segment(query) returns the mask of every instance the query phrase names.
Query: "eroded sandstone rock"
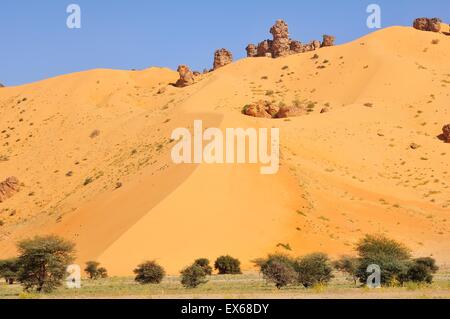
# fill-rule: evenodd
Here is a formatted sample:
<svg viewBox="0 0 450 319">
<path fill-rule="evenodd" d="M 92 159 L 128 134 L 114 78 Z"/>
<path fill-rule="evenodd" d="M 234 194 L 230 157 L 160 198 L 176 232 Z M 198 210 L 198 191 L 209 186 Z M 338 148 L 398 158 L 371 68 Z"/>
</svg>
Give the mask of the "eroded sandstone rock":
<svg viewBox="0 0 450 319">
<path fill-rule="evenodd" d="M 331 35 L 323 35 L 323 41 L 321 45 L 321 47 L 335 46 L 334 45 L 335 41 L 335 37 Z"/>
<path fill-rule="evenodd" d="M 257 56 L 260 57 L 265 57 L 267 53 L 268 53 L 272 54 L 272 41 L 270 40 L 265 40 L 261 42 L 260 42 L 257 47 Z"/>
<path fill-rule="evenodd" d="M 1 203 L 10 198 L 14 195 L 19 191 L 19 180 L 15 177 L 8 177 L 6 180 L 0 183 L 0 203 Z"/>
<path fill-rule="evenodd" d="M 413 27 L 418 30 L 425 31 L 436 32 L 440 32 L 442 20 L 438 18 L 416 18 L 413 23 Z"/>
<path fill-rule="evenodd" d="M 246 48 L 247 53 L 247 57 L 257 57 L 258 55 L 258 51 L 257 46 L 253 44 L 249 44 Z"/>
<path fill-rule="evenodd" d="M 214 60 L 213 69 L 215 70 L 233 62 L 233 57 L 232 53 L 228 50 L 224 48 L 221 49 L 217 50 L 214 55 Z"/>
<path fill-rule="evenodd" d="M 263 118 L 272 118 L 272 114 L 269 114 L 269 110 L 271 107 L 271 102 L 267 101 L 260 100 L 255 103 L 245 106 L 243 110 L 243 114 L 254 117 Z"/>
<path fill-rule="evenodd" d="M 443 130 L 443 138 L 446 143 L 450 143 L 450 124 L 448 124 L 444 126 L 442 130 Z"/>
<path fill-rule="evenodd" d="M 270 29 L 270 33 L 273 35 L 272 50 L 272 56 L 275 58 L 286 56 L 290 54 L 290 45 L 289 32 L 287 23 L 282 20 L 277 20 L 274 26 Z"/>
<path fill-rule="evenodd" d="M 194 75 L 193 73 L 187 65 L 180 65 L 177 70 L 179 72 L 180 78 L 176 83 L 175 86 L 178 87 L 185 87 L 194 84 Z"/>
<path fill-rule="evenodd" d="M 300 107 L 294 106 L 287 106 L 283 105 L 279 106 L 274 103 L 270 101 L 261 100 L 252 104 L 245 106 L 243 110 L 243 114 L 254 117 L 262 118 L 266 118 L 279 119 L 298 116 L 304 114 L 304 110 Z"/>
</svg>

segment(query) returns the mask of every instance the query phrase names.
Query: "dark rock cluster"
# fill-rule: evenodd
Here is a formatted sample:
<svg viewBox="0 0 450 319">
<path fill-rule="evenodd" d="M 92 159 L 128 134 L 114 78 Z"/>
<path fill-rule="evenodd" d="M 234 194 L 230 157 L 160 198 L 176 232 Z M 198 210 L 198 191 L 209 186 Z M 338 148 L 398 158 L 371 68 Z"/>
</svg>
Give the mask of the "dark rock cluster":
<svg viewBox="0 0 450 319">
<path fill-rule="evenodd" d="M 440 32 L 442 20 L 438 18 L 416 18 L 413 23 L 413 27 L 418 30 L 425 31 L 436 32 Z"/>
<path fill-rule="evenodd" d="M 271 57 L 276 58 L 286 56 L 293 54 L 302 53 L 319 49 L 320 47 L 333 46 L 335 41 L 335 37 L 330 35 L 324 35 L 322 44 L 319 40 L 315 40 L 307 44 L 303 44 L 299 41 L 290 39 L 289 34 L 288 24 L 282 20 L 277 20 L 274 26 L 269 30 L 273 37 L 273 41 L 268 39 L 261 42 L 257 45 L 253 44 L 249 44 L 246 49 L 247 53 L 247 57 Z"/>
</svg>

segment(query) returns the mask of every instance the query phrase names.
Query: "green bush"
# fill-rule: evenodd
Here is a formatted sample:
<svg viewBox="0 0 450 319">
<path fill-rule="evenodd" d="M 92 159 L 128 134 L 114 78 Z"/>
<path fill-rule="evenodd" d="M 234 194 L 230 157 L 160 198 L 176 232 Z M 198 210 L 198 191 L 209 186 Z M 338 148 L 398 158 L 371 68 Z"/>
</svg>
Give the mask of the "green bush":
<svg viewBox="0 0 450 319">
<path fill-rule="evenodd" d="M 99 267 L 100 263 L 93 261 L 88 261 L 86 264 L 86 268 L 83 270 L 86 272 L 90 279 L 97 280 L 95 279 L 103 278 L 107 278 L 107 272 L 106 268 L 102 267 Z"/>
<path fill-rule="evenodd" d="M 139 265 L 134 270 L 135 275 L 136 273 L 135 281 L 141 284 L 160 284 L 163 279 L 165 275 L 165 270 L 159 265 L 154 261 L 147 261 Z"/>
<path fill-rule="evenodd" d="M 195 260 L 194 264 L 198 265 L 199 266 L 203 269 L 206 275 L 212 275 L 212 270 L 213 270 L 211 266 L 210 267 L 210 262 L 208 259 L 204 258 L 200 258 L 196 260 Z"/>
<path fill-rule="evenodd" d="M 206 274 L 203 268 L 197 264 L 194 263 L 194 264 L 188 267 L 187 267 L 181 271 L 181 283 L 184 287 L 189 288 L 195 288 L 202 284 L 206 283 L 208 281 L 204 278 L 206 278 Z"/>
<path fill-rule="evenodd" d="M 336 270 L 346 273 L 351 278 L 355 285 L 357 284 L 358 280 L 357 271 L 358 273 L 359 263 L 359 259 L 355 257 L 349 256 L 342 256 L 342 257 L 334 262 L 333 265 Z"/>
<path fill-rule="evenodd" d="M 295 261 L 287 255 L 279 254 L 274 255 L 269 255 L 267 259 L 259 260 L 256 261 L 260 268 L 260 270 L 263 275 L 264 279 L 275 284 L 278 289 L 280 289 L 288 285 L 296 282 L 298 277 L 296 272 L 294 268 Z"/>
<path fill-rule="evenodd" d="M 241 274 L 240 264 L 239 260 L 228 255 L 226 256 L 222 256 L 218 258 L 215 262 L 214 267 L 218 272 L 220 275 L 227 274 Z"/>
<path fill-rule="evenodd" d="M 357 245 L 356 249 L 358 253 L 360 261 L 357 272 L 357 276 L 361 282 L 366 282 L 369 275 L 367 272 L 367 267 L 372 264 L 378 265 L 381 269 L 381 284 L 391 286 L 401 283 L 407 278 L 407 272 L 410 265 L 410 250 L 402 244 L 394 240 L 388 238 L 382 235 L 366 235 Z"/>
<path fill-rule="evenodd" d="M 297 273 L 298 277 L 297 279 L 299 284 L 301 284 L 306 288 L 312 287 L 317 284 L 326 284 L 333 278 L 332 271 L 333 270 L 329 259 L 327 255 L 323 253 L 313 253 L 300 258 L 295 262 L 294 268 Z"/>
<path fill-rule="evenodd" d="M 19 264 L 17 259 L 15 258 L 11 258 L 13 259 L 1 260 L 0 261 L 0 278 L 4 278 L 6 282 L 10 285 L 15 284 L 13 283 L 17 280 L 19 269 Z"/>
<path fill-rule="evenodd" d="M 413 260 L 410 265 L 408 269 L 405 278 L 401 281 L 407 281 L 419 283 L 427 283 L 431 284 L 433 280 L 433 274 L 437 272 L 439 268 L 438 268 L 434 259 L 429 257 L 418 258 Z"/>
<path fill-rule="evenodd" d="M 414 263 L 426 266 L 428 269 L 429 267 L 430 272 L 434 274 L 435 273 L 439 270 L 439 268 L 436 264 L 436 260 L 430 257 L 423 257 L 419 258 L 413 259 Z"/>
<path fill-rule="evenodd" d="M 18 248 L 19 254 L 18 261 L 20 265 L 20 269 L 18 275 L 18 280 L 24 287 L 25 291 L 34 290 L 38 292 L 50 292 L 61 285 L 67 274 L 66 268 L 74 261 L 74 244 L 61 238 L 53 236 L 37 236 L 31 239 L 24 240 L 18 243 Z"/>
</svg>

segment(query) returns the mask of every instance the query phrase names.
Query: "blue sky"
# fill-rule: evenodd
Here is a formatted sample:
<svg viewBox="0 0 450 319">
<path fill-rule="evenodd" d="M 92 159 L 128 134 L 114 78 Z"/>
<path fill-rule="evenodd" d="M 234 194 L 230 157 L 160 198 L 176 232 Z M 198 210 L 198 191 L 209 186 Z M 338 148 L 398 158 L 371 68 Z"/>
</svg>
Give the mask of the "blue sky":
<svg viewBox="0 0 450 319">
<path fill-rule="evenodd" d="M 230 0 L 224 1 L 202 0 L 70 0 L 43 0 L 39 1 L 21 0 L 0 0 L 0 22 L 1 38 L 0 61 L 0 82 L 9 85 L 18 85 L 62 74 L 94 68 L 139 69 L 155 66 L 176 68 L 178 64 L 187 64 L 199 71 L 211 67 L 214 50 L 223 47 L 231 49 L 236 59 L 244 57 L 246 44 L 270 38 L 269 29 L 276 19 L 282 18 L 288 22 L 292 38 L 305 42 L 315 39 L 320 39 L 323 33 L 335 34 L 338 43 L 350 41 L 370 32 L 366 25 L 366 7 L 372 3 L 380 4 L 382 11 L 382 27 L 394 25 L 411 25 L 413 19 L 420 16 L 437 17 L 450 22 L 450 0 L 415 1 L 411 0 L 317 0 L 313 1 L 287 0 Z M 68 29 L 66 25 L 66 7 L 72 3 L 80 4 L 82 15 L 82 29 Z"/>
</svg>

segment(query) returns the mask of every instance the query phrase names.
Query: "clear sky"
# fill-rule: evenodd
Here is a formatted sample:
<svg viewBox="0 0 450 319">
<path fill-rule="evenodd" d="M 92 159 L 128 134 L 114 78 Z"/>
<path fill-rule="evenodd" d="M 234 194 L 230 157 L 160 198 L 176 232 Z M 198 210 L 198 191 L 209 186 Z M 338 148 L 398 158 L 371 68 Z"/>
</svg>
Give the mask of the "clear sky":
<svg viewBox="0 0 450 319">
<path fill-rule="evenodd" d="M 212 67 L 213 50 L 224 47 L 232 51 L 236 59 L 244 57 L 246 45 L 270 38 L 269 29 L 276 19 L 282 18 L 290 25 L 291 38 L 305 42 L 320 38 L 325 33 L 336 35 L 338 43 L 348 42 L 372 31 L 366 27 L 366 7 L 372 3 L 380 5 L 382 10 L 382 27 L 394 25 L 411 25 L 414 17 L 439 17 L 450 23 L 450 0 L 429 0 L 425 1 L 401 0 L 308 0 L 228 0 L 224 1 L 208 0 L 46 0 L 37 1 L 23 0 L 0 0 L 0 83 L 7 85 L 18 85 L 62 74 L 94 68 L 139 69 L 155 66 L 175 68 L 180 64 L 187 64 L 197 71 Z M 66 25 L 66 8 L 71 2 L 81 6 L 82 29 L 68 29 Z"/>
</svg>

